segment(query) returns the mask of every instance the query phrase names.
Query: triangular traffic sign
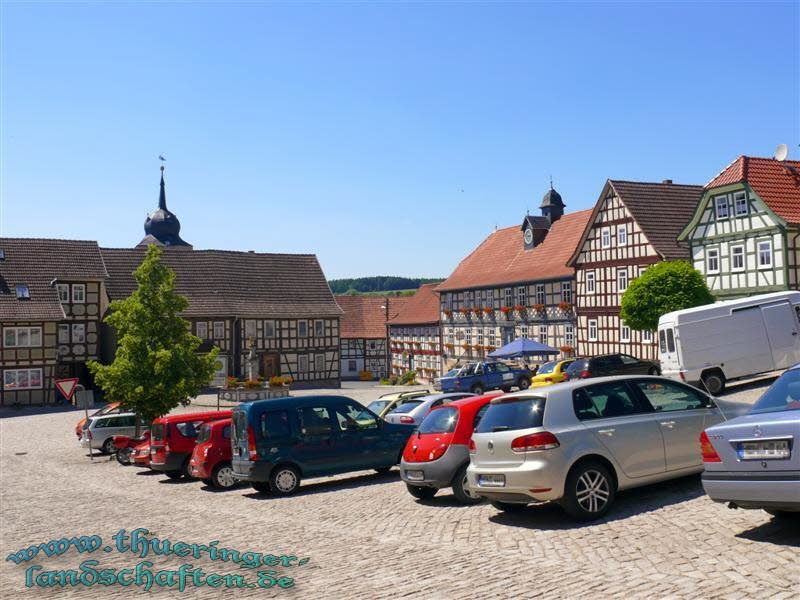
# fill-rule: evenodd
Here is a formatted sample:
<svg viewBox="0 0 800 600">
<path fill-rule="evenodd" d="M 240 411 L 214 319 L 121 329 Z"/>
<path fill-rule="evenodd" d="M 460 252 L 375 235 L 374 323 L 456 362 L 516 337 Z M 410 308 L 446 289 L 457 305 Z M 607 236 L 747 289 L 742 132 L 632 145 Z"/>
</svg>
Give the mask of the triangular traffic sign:
<svg viewBox="0 0 800 600">
<path fill-rule="evenodd" d="M 78 378 L 71 378 L 67 379 L 57 380 L 54 383 L 60 392 L 65 396 L 67 400 L 71 400 L 77 386 L 78 382 Z"/>
</svg>

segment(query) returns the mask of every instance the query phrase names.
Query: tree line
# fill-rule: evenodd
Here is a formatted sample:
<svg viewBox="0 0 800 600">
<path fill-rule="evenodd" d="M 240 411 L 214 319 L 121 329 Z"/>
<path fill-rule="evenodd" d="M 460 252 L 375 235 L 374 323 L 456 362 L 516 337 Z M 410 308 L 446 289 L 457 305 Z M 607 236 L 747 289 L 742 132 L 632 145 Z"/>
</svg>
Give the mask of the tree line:
<svg viewBox="0 0 800 600">
<path fill-rule="evenodd" d="M 419 288 L 421 284 L 441 282 L 442 278 L 412 278 L 392 276 L 370 276 L 372 277 L 350 278 L 329 280 L 329 284 L 334 294 L 359 293 L 366 293 L 388 291 L 410 290 Z"/>
</svg>

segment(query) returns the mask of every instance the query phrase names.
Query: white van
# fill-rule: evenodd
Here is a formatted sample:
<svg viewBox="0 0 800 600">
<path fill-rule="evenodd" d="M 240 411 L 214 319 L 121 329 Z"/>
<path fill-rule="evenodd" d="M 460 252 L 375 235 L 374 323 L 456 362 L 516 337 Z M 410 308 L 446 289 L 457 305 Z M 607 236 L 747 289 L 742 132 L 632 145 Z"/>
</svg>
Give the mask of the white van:
<svg viewBox="0 0 800 600">
<path fill-rule="evenodd" d="M 786 291 L 718 302 L 713 304 L 667 313 L 659 318 L 658 333 L 659 355 L 663 375 L 703 387 L 713 395 L 720 394 L 728 381 L 787 368 L 800 361 L 800 292 Z"/>
</svg>

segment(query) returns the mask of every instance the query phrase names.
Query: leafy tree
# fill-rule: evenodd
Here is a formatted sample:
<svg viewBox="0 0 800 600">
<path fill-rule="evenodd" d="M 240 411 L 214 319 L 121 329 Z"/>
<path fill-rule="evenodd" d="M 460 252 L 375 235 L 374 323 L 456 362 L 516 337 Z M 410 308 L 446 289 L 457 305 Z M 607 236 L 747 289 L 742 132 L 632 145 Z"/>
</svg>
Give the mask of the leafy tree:
<svg viewBox="0 0 800 600">
<path fill-rule="evenodd" d="M 442 279 L 414 278 L 410 278 L 390 276 L 375 276 L 369 277 L 330 280 L 329 284 L 334 294 L 350 294 L 352 290 L 358 293 L 383 292 L 406 290 L 415 290 L 422 284 L 442 281 Z"/>
<path fill-rule="evenodd" d="M 189 322 L 179 315 L 188 307 L 188 300 L 174 292 L 175 273 L 160 261 L 161 250 L 154 245 L 150 245 L 143 261 L 133 274 L 139 286 L 128 298 L 112 302 L 110 314 L 104 320 L 115 329 L 118 337 L 118 346 L 114 362 L 106 366 L 92 360 L 89 366 L 97 384 L 102 388 L 110 401 L 119 401 L 125 409 L 136 413 L 147 422 L 166 414 L 180 404 L 185 404 L 212 380 L 218 347 L 206 354 L 196 353 L 202 341 L 190 333 Z"/>
<path fill-rule="evenodd" d="M 669 261 L 655 264 L 646 269 L 642 275 L 632 281 L 622 297 L 620 315 L 626 325 L 635 330 L 656 330 L 660 316 L 669 312 L 713 303 L 715 299 L 705 282 L 703 276 L 687 261 Z"/>
</svg>

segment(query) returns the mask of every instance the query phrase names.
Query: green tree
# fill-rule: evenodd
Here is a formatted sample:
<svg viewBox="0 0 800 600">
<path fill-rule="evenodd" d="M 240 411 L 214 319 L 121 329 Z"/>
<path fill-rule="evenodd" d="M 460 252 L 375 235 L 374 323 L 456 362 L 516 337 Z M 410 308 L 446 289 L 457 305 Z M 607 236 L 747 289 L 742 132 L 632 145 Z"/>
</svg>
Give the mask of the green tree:
<svg viewBox="0 0 800 600">
<path fill-rule="evenodd" d="M 713 303 L 715 299 L 707 286 L 701 273 L 694 269 L 688 261 L 669 261 L 655 264 L 647 269 L 642 275 L 632 281 L 622 297 L 620 315 L 625 324 L 636 330 L 656 330 L 660 316 L 669 312 Z"/>
<path fill-rule="evenodd" d="M 202 341 L 190 333 L 189 322 L 179 315 L 188 307 L 188 300 L 174 292 L 175 273 L 160 261 L 161 251 L 154 245 L 150 245 L 144 259 L 133 274 L 139 286 L 128 298 L 112 302 L 105 321 L 115 329 L 118 337 L 118 346 L 114 362 L 106 366 L 94 361 L 88 364 L 97 384 L 104 390 L 108 400 L 121 402 L 124 408 L 136 413 L 147 422 L 164 415 L 181 404 L 187 404 L 190 398 L 197 395 L 212 380 L 217 348 L 206 354 L 196 353 Z"/>
</svg>

